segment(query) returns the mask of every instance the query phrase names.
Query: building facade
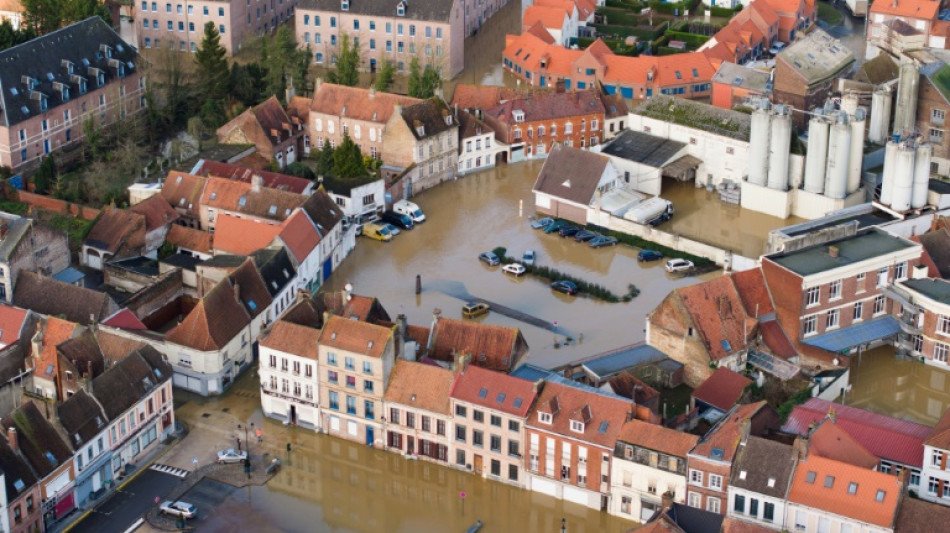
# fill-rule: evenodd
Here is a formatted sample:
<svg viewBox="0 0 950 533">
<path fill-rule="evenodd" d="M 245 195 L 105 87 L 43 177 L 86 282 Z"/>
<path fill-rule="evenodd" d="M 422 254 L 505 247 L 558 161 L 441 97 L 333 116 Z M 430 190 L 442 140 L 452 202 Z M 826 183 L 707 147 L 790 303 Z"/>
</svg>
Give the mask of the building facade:
<svg viewBox="0 0 950 533">
<path fill-rule="evenodd" d="M 449 406 L 449 394 L 456 376 L 453 371 L 442 367 L 398 358 L 395 363 L 385 394 L 385 398 L 386 448 L 391 451 L 448 465 L 450 446 L 451 412 Z"/>
<path fill-rule="evenodd" d="M 321 417 L 319 402 L 318 358 L 317 343 L 321 332 L 317 329 L 280 320 L 260 337 L 260 362 L 259 371 L 261 387 L 261 406 L 265 416 L 314 430 L 320 427 Z"/>
<path fill-rule="evenodd" d="M 51 276 L 70 266 L 70 255 L 67 234 L 30 219 L 4 213 L 0 213 L 0 301 L 11 303 L 14 295 L 14 285 L 21 270 L 26 270 L 47 276 Z"/>
<path fill-rule="evenodd" d="M 399 106 L 393 113 L 383 131 L 384 146 L 382 157 L 388 166 L 405 169 L 397 179 L 403 182 L 407 196 L 423 191 L 454 177 L 456 173 L 458 154 L 458 124 L 454 113 L 438 96 L 406 107 Z"/>
</svg>

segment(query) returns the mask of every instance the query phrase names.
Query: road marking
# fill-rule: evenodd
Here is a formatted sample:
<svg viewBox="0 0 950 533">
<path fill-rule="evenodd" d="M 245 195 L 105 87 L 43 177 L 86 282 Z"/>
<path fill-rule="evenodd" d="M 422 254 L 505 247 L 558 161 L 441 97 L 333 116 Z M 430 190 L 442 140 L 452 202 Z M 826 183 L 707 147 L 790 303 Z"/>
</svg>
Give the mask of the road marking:
<svg viewBox="0 0 950 533">
<path fill-rule="evenodd" d="M 126 529 L 124 533 L 130 533 L 135 530 L 139 527 L 145 522 L 144 518 L 140 518 L 135 522 L 127 529 Z"/>
<path fill-rule="evenodd" d="M 148 468 L 163 473 L 173 475 L 182 478 L 186 477 L 189 472 L 187 470 L 163 464 L 155 463 Z"/>
</svg>

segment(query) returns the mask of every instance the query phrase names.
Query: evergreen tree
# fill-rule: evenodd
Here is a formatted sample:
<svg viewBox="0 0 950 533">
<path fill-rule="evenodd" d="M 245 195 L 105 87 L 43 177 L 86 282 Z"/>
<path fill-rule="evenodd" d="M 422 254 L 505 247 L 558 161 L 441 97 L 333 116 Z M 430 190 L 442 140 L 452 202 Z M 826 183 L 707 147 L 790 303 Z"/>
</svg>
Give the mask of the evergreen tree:
<svg viewBox="0 0 950 533">
<path fill-rule="evenodd" d="M 43 160 L 39 168 L 33 177 L 33 180 L 36 192 L 40 194 L 47 192 L 52 184 L 56 182 L 57 178 L 57 170 L 55 161 L 52 156 L 48 155 Z"/>
<path fill-rule="evenodd" d="M 359 73 L 358 71 L 360 59 L 359 49 L 357 45 L 351 43 L 350 36 L 344 33 L 341 37 L 340 51 L 337 55 L 335 70 L 328 73 L 328 80 L 329 82 L 347 86 L 356 86 L 359 82 Z"/>
<path fill-rule="evenodd" d="M 422 77 L 422 69 L 417 57 L 414 56 L 410 61 L 409 67 L 408 88 L 408 95 L 417 98 L 421 91 Z"/>
<path fill-rule="evenodd" d="M 333 157 L 333 165 L 331 174 L 338 178 L 345 179 L 362 177 L 366 175 L 366 169 L 363 163 L 362 156 L 359 146 L 354 143 L 346 133 L 341 144 L 334 150 Z"/>
<path fill-rule="evenodd" d="M 430 64 L 426 65 L 423 70 L 417 58 L 414 56 L 410 63 L 410 70 L 408 84 L 408 90 L 409 96 L 420 98 L 429 98 L 433 96 L 438 88 L 441 84 L 441 75 L 439 69 Z"/>
<path fill-rule="evenodd" d="M 262 58 L 261 65 L 266 71 L 264 78 L 265 82 L 265 95 L 275 95 L 284 103 L 288 81 L 292 81 L 295 88 L 299 90 L 305 90 L 308 82 L 307 78 L 309 63 L 311 55 L 309 49 L 298 49 L 295 38 L 286 25 L 282 25 L 276 33 L 273 41 L 272 48 L 266 47 L 262 48 Z"/>
<path fill-rule="evenodd" d="M 388 92 L 394 83 L 394 74 L 395 70 L 391 61 L 384 55 L 380 63 L 374 85 L 376 91 L 381 92 Z"/>
<path fill-rule="evenodd" d="M 203 38 L 194 56 L 197 67 L 198 87 L 200 94 L 201 101 L 225 99 L 228 93 L 230 77 L 230 73 L 225 48 L 221 45 L 219 33 L 214 23 L 209 21 L 205 25 Z"/>
<path fill-rule="evenodd" d="M 111 27 L 111 12 L 105 5 L 95 0 L 22 0 L 25 25 L 35 31 L 37 35 L 42 35 L 56 30 L 68 25 L 95 15 L 99 16 Z"/>
<path fill-rule="evenodd" d="M 307 179 L 312 181 L 316 179 L 316 175 L 312 169 L 304 163 L 298 162 L 294 162 L 286 167 L 285 172 L 290 175 Z"/>
<path fill-rule="evenodd" d="M 251 63 L 247 65 L 241 65 L 234 63 L 231 68 L 230 81 L 231 95 L 236 99 L 246 106 L 251 106 L 255 105 L 261 101 L 264 95 L 265 85 L 264 81 L 265 71 L 260 64 L 255 63 Z"/>
<path fill-rule="evenodd" d="M 320 176 L 329 176 L 333 172 L 334 156 L 334 151 L 327 142 L 322 147 L 318 156 L 316 173 Z"/>
</svg>

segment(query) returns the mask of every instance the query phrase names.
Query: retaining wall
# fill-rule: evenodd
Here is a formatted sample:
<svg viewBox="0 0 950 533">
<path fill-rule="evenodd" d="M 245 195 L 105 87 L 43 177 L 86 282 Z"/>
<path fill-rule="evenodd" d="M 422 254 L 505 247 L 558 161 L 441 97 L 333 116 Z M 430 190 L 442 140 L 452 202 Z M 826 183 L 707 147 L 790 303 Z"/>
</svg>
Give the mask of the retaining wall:
<svg viewBox="0 0 950 533">
<path fill-rule="evenodd" d="M 25 191 L 17 191 L 17 201 L 39 208 L 63 214 L 69 214 L 80 217 L 85 220 L 93 220 L 99 215 L 100 210 L 93 208 L 67 202 L 54 198 Z"/>
</svg>

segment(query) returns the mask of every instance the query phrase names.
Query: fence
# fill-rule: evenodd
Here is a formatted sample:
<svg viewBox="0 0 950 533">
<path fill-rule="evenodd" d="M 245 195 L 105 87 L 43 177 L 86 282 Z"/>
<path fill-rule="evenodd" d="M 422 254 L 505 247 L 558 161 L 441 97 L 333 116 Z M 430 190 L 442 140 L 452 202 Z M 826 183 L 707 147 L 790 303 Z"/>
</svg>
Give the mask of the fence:
<svg viewBox="0 0 950 533">
<path fill-rule="evenodd" d="M 70 214 L 89 221 L 94 220 L 99 214 L 101 210 L 67 202 L 47 196 L 37 194 L 24 191 L 16 191 L 17 201 L 39 208 L 62 214 Z"/>
</svg>

